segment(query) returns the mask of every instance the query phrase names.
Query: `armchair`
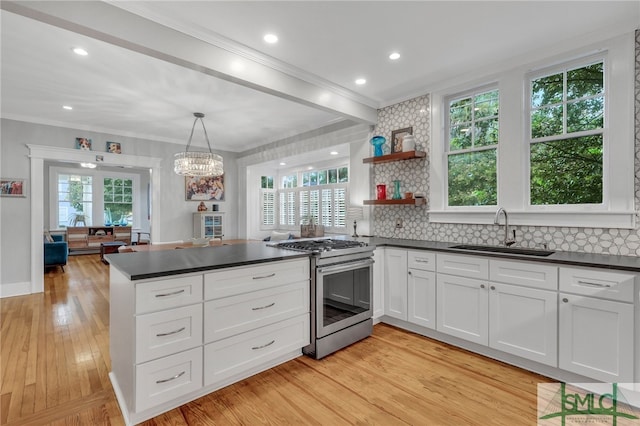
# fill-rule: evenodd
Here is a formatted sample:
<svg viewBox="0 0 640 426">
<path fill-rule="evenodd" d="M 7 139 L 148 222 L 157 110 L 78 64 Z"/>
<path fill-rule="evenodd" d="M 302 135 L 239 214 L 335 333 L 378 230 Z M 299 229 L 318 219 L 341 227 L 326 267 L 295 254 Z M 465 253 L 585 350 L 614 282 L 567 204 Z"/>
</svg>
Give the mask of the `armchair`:
<svg viewBox="0 0 640 426">
<path fill-rule="evenodd" d="M 67 263 L 68 257 L 68 243 L 64 239 L 64 235 L 52 235 L 54 242 L 47 242 L 45 239 L 44 246 L 44 266 L 48 267 L 61 266 L 64 273 L 64 267 Z"/>
</svg>

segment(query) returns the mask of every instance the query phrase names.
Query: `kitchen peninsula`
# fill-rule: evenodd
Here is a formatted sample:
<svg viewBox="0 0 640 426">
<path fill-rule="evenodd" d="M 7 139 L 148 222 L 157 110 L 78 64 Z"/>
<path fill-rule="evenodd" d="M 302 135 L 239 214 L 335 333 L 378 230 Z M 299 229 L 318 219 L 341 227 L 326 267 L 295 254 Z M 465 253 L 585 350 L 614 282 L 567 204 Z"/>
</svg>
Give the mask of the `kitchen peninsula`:
<svg viewBox="0 0 640 426">
<path fill-rule="evenodd" d="M 112 370 L 110 376 L 122 412 L 127 424 L 136 424 L 242 379 L 302 355 L 301 349 L 310 342 L 309 297 L 310 264 L 308 254 L 269 247 L 262 243 L 248 243 L 209 247 L 113 254 L 106 257 L 110 264 L 110 349 Z"/>
</svg>

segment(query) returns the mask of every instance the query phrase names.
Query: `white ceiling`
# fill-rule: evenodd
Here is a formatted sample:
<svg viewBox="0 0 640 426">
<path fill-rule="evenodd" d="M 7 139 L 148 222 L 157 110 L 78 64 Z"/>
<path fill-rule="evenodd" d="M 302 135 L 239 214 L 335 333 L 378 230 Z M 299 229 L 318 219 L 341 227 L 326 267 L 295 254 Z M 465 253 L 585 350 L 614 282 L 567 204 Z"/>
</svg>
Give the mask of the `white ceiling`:
<svg viewBox="0 0 640 426">
<path fill-rule="evenodd" d="M 118 11 L 115 15 L 133 13 L 210 43 L 240 58 L 277 71 L 275 80 L 263 77 L 260 88 L 231 74 L 222 79 L 205 72 L 207 58 L 203 58 L 202 66 L 183 66 L 179 60 L 150 56 L 110 43 L 110 36 L 118 36 L 120 22 L 112 22 L 114 34 L 92 33 L 91 22 L 76 23 L 70 14 L 67 21 L 29 12 L 33 3 L 2 1 L 1 23 L 2 61 L 2 117 L 185 144 L 192 121 L 192 112 L 203 112 L 213 148 L 239 152 L 346 119 L 367 123 L 366 115 L 348 114 L 340 106 L 352 102 L 369 111 L 426 93 L 441 81 L 533 52 L 554 48 L 566 41 L 628 32 L 640 27 L 640 2 L 636 1 L 514 1 L 508 2 L 410 1 L 283 1 L 194 1 L 118 2 L 98 5 Z M 294 77 L 333 95 L 335 102 L 327 106 L 293 92 L 287 94 L 288 85 L 278 85 L 282 75 Z M 267 31 L 278 34 L 280 41 L 274 45 L 265 44 L 261 38 Z M 87 57 L 77 57 L 70 50 L 79 45 L 90 51 Z M 393 50 L 402 53 L 395 63 L 387 58 Z M 367 85 L 357 86 L 353 81 L 358 77 L 367 78 Z M 73 111 L 63 110 L 61 105 L 73 105 Z M 97 7 L 95 3 L 84 3 L 83 8 Z M 169 50 L 171 40 L 162 40 Z M 205 146 L 204 142 L 194 139 L 196 145 Z M 83 23 L 88 27 L 74 31 Z"/>
</svg>

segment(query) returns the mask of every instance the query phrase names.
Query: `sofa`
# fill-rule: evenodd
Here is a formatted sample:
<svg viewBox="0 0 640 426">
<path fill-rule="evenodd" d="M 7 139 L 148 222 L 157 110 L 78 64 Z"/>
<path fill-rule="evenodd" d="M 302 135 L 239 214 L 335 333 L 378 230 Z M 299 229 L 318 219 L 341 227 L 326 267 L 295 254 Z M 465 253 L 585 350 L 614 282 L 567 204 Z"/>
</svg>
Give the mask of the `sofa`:
<svg viewBox="0 0 640 426">
<path fill-rule="evenodd" d="M 51 235 L 52 242 L 45 240 L 44 243 L 44 268 L 60 266 L 64 273 L 64 267 L 67 263 L 68 257 L 68 245 L 63 235 Z"/>
</svg>

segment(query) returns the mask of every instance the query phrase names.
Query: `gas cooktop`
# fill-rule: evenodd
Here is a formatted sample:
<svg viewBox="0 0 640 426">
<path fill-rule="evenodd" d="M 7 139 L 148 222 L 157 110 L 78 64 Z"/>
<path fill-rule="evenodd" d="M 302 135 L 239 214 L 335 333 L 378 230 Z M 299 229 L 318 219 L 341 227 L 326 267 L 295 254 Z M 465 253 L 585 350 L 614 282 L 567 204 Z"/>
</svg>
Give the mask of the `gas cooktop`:
<svg viewBox="0 0 640 426">
<path fill-rule="evenodd" d="M 351 240 L 346 240 L 332 239 L 316 239 L 294 240 L 289 240 L 280 242 L 273 245 L 280 248 L 315 253 L 319 253 L 340 250 L 350 249 L 363 247 L 367 247 L 367 243 Z"/>
</svg>

